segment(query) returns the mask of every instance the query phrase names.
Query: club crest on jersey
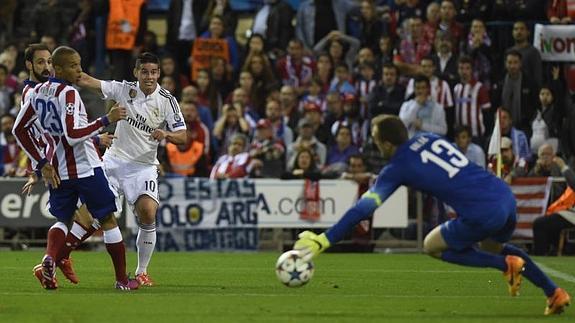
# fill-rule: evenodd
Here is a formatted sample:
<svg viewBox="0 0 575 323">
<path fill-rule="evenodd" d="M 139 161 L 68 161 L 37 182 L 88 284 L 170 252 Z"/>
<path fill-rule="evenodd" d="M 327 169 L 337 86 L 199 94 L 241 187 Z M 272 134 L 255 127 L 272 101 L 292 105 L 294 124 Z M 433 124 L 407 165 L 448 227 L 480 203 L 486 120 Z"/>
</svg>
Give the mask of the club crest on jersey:
<svg viewBox="0 0 575 323">
<path fill-rule="evenodd" d="M 133 99 L 134 98 L 136 97 L 137 93 L 138 92 L 134 89 L 130 89 L 129 92 L 129 97 Z"/>
<path fill-rule="evenodd" d="M 67 103 L 66 106 L 66 114 L 71 115 L 75 114 L 74 113 L 74 109 L 75 107 L 73 103 Z"/>
</svg>

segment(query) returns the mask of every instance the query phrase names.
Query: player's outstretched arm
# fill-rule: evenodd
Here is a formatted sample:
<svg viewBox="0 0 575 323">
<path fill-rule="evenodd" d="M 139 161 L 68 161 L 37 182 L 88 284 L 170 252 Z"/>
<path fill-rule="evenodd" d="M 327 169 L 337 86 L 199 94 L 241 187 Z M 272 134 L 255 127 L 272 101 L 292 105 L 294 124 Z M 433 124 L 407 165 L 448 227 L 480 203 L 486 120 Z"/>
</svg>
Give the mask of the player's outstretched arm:
<svg viewBox="0 0 575 323">
<path fill-rule="evenodd" d="M 77 83 L 77 85 L 83 88 L 85 88 L 99 93 L 102 94 L 102 90 L 101 83 L 102 81 L 91 76 L 84 72 L 82 72 L 80 79 Z"/>
<path fill-rule="evenodd" d="M 151 137 L 156 140 L 159 141 L 166 139 L 167 141 L 177 145 L 182 145 L 186 143 L 187 141 L 187 134 L 186 130 L 178 130 L 173 132 L 164 130 L 162 129 L 156 129 L 152 132 Z"/>
</svg>

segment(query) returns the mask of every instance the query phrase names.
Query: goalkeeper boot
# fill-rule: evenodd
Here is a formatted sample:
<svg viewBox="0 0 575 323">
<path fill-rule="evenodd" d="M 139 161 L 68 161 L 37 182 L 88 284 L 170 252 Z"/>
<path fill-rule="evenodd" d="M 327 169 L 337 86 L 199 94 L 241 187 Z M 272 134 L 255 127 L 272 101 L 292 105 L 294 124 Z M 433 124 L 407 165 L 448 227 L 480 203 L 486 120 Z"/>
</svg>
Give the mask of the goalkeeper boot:
<svg viewBox="0 0 575 323">
<path fill-rule="evenodd" d="M 72 266 L 72 259 L 70 258 L 65 258 L 60 260 L 57 264 L 58 267 L 69 281 L 74 284 L 78 284 L 79 280 Z"/>
<path fill-rule="evenodd" d="M 135 278 L 141 286 L 144 286 L 151 287 L 155 285 L 154 281 L 150 278 L 148 274 L 144 272 L 136 275 Z"/>
<path fill-rule="evenodd" d="M 124 291 L 136 290 L 139 288 L 139 284 L 137 280 L 128 278 L 127 281 L 128 282 L 122 282 L 116 281 L 115 286 L 115 288 Z"/>
<path fill-rule="evenodd" d="M 544 315 L 560 314 L 564 311 L 565 307 L 570 306 L 570 297 L 568 293 L 564 289 L 560 288 L 556 288 L 553 294 L 547 300 L 547 305 L 544 312 Z"/>
<path fill-rule="evenodd" d="M 58 288 L 56 277 L 56 267 L 54 259 L 50 255 L 46 255 L 43 259 L 41 266 L 42 270 L 42 284 L 44 288 L 49 290 Z"/>
<path fill-rule="evenodd" d="M 518 296 L 521 283 L 522 279 L 522 272 L 524 271 L 525 261 L 520 257 L 516 256 L 508 255 L 505 259 L 507 266 L 507 271 L 503 273 L 508 285 L 508 291 L 511 296 Z"/>
</svg>

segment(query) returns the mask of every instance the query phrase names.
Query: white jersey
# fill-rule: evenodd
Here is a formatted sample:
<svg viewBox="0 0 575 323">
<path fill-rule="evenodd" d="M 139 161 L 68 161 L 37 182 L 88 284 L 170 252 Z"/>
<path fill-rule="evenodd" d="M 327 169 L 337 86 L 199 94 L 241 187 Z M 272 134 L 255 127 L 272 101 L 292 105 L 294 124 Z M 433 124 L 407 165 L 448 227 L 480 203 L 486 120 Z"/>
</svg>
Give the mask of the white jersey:
<svg viewBox="0 0 575 323">
<path fill-rule="evenodd" d="M 156 129 L 160 128 L 172 131 L 185 130 L 186 127 L 176 99 L 166 90 L 157 85 L 153 93 L 147 96 L 142 92 L 137 82 L 101 81 L 101 88 L 105 99 L 113 100 L 127 109 L 127 118 L 117 123 L 115 134 L 116 138 L 110 148 L 106 151 L 105 156 L 110 155 L 128 161 L 133 161 L 139 163 L 153 165 L 159 164 L 157 160 L 157 150 L 159 142 L 151 137 L 151 133 Z"/>
<path fill-rule="evenodd" d="M 91 137 L 99 133 L 101 129 L 109 124 L 107 117 L 102 117 L 92 122 L 88 122 L 86 109 L 76 89 L 62 81 L 51 78 L 48 82 L 35 86 L 25 104 L 18 116 L 13 131 L 20 145 L 35 164 L 46 158 L 58 171 L 59 176 L 63 180 L 82 178 L 94 175 L 94 168 L 104 166 L 94 142 Z M 51 140 L 47 143 L 50 147 L 45 151 L 40 148 L 33 133 L 29 131 L 33 124 L 39 121 L 42 131 L 48 134 Z M 53 156 L 49 156 L 48 151 L 53 151 Z"/>
</svg>

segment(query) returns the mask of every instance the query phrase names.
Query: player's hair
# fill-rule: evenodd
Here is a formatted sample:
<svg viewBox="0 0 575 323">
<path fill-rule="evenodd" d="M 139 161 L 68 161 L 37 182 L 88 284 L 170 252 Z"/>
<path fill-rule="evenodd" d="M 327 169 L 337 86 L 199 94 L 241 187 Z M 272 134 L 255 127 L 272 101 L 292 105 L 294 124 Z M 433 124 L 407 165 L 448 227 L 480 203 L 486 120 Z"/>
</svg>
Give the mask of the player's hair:
<svg viewBox="0 0 575 323">
<path fill-rule="evenodd" d="M 152 53 L 148 52 L 144 52 L 144 53 L 139 54 L 136 60 L 135 67 L 137 69 L 139 69 L 143 64 L 150 63 L 158 65 L 159 68 L 160 64 L 160 61 L 158 57 Z"/>
<path fill-rule="evenodd" d="M 77 51 L 74 49 L 70 47 L 66 46 L 61 46 L 57 48 L 56 48 L 52 54 L 52 62 L 53 66 L 58 66 L 62 67 L 65 63 L 69 56 L 71 56 L 75 54 L 79 55 Z"/>
<path fill-rule="evenodd" d="M 34 55 L 36 51 L 40 51 L 45 50 L 49 52 L 49 48 L 45 45 L 40 43 L 33 43 L 35 44 L 30 44 L 25 50 L 24 55 L 25 61 L 32 62 L 33 62 Z"/>
<path fill-rule="evenodd" d="M 408 140 L 408 133 L 406 128 L 404 124 L 398 116 L 392 115 L 388 115 L 384 114 L 378 116 L 373 119 L 373 125 L 378 128 L 378 132 L 379 138 L 377 138 L 381 143 L 386 141 L 396 146 L 398 146 L 402 144 Z"/>
</svg>

